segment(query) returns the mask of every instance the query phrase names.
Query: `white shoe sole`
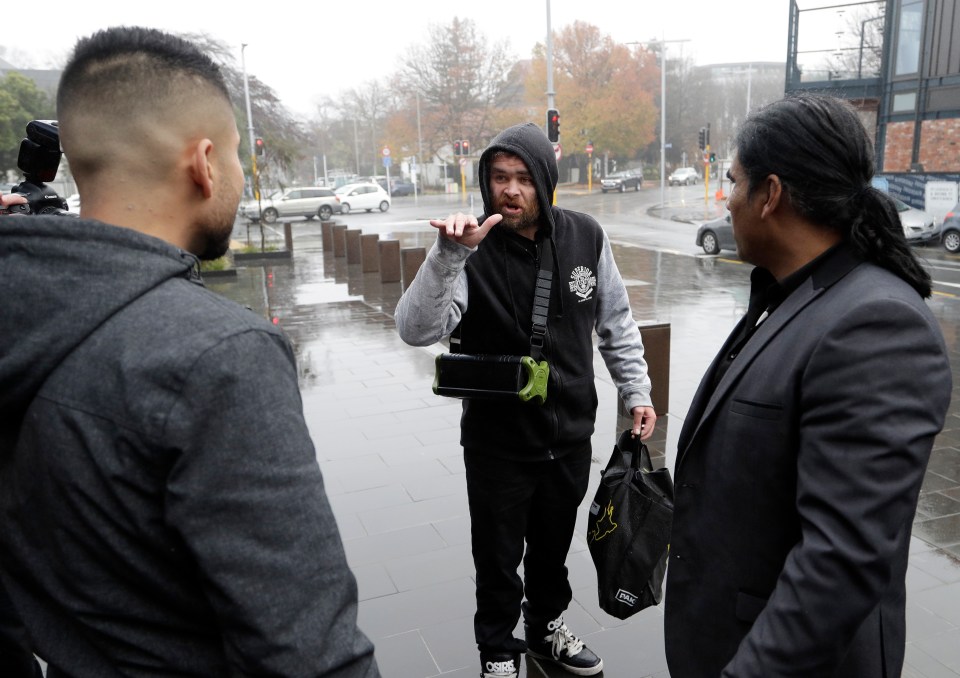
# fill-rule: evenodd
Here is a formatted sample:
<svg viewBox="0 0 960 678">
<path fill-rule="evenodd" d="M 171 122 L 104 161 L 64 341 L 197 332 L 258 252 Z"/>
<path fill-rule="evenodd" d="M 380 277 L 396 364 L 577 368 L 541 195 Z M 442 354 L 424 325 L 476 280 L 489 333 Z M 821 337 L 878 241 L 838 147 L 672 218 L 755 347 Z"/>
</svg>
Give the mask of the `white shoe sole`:
<svg viewBox="0 0 960 678">
<path fill-rule="evenodd" d="M 527 655 L 534 658 L 550 662 L 560 667 L 567 672 L 575 675 L 588 676 L 592 676 L 601 672 L 603 668 L 603 662 L 601 658 L 596 666 L 580 668 L 570 666 L 550 656 L 543 655 L 528 649 Z"/>
</svg>

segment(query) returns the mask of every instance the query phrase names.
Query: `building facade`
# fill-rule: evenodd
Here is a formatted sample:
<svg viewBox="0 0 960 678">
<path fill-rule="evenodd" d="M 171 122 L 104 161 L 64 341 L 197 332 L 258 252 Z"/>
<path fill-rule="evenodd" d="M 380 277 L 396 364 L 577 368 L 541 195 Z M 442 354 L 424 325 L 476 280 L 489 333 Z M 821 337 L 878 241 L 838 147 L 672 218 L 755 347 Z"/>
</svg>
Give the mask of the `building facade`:
<svg viewBox="0 0 960 678">
<path fill-rule="evenodd" d="M 836 24 L 837 45 L 818 50 L 816 36 L 809 31 L 829 32 L 832 24 L 822 8 L 802 8 L 799 0 L 791 0 L 785 92 L 811 90 L 831 92 L 849 99 L 862 111 L 866 125 L 874 127 L 879 170 L 885 173 L 960 173 L 960 0 L 893 0 L 849 3 L 827 9 L 845 15 L 845 24 Z"/>
</svg>

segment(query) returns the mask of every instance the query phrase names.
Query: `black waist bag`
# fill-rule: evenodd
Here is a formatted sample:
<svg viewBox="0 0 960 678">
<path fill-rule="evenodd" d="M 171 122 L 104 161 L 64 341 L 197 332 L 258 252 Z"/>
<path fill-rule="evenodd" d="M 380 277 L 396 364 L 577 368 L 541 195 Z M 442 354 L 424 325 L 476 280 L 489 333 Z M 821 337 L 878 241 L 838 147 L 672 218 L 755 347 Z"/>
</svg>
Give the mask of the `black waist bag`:
<svg viewBox="0 0 960 678">
<path fill-rule="evenodd" d="M 541 405 L 546 400 L 549 369 L 546 361 L 537 362 L 530 356 L 484 355 L 446 353 L 437 356 L 433 393 L 449 397 L 518 400 L 524 402 L 537 399 Z"/>
<path fill-rule="evenodd" d="M 539 256 L 539 267 L 533 304 L 529 356 L 474 354 L 458 353 L 460 343 L 459 326 L 451 336 L 451 348 L 454 352 L 437 355 L 433 391 L 436 395 L 461 398 L 479 398 L 527 402 L 536 399 L 541 405 L 546 401 L 549 372 L 548 362 L 541 360 L 547 326 L 552 278 L 553 245 L 549 237 L 543 240 Z"/>
</svg>

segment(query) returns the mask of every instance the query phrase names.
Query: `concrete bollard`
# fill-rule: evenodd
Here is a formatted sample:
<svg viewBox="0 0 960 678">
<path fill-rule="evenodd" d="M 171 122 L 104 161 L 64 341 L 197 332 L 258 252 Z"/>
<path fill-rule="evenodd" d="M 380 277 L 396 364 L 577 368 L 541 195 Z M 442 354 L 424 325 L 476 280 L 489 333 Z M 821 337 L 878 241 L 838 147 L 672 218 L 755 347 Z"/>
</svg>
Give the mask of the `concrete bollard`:
<svg viewBox="0 0 960 678">
<path fill-rule="evenodd" d="M 347 229 L 345 232 L 346 258 L 348 264 L 357 264 L 361 263 L 360 244 L 361 229 Z"/>
<path fill-rule="evenodd" d="M 379 254 L 379 260 L 380 278 L 382 283 L 401 281 L 401 269 L 400 244 L 398 240 L 383 240 L 378 242 Z"/>
<path fill-rule="evenodd" d="M 290 222 L 284 222 L 284 231 L 285 247 L 287 251 L 292 253 L 294 248 L 293 243 L 292 227 Z"/>
<path fill-rule="evenodd" d="M 360 237 L 361 269 L 363 273 L 374 272 L 379 272 L 379 250 L 378 246 L 379 238 L 379 234 L 362 234 Z"/>
<path fill-rule="evenodd" d="M 332 227 L 332 236 L 333 252 L 335 257 L 345 257 L 346 253 L 346 245 L 345 234 L 347 229 L 346 225 L 337 224 Z"/>
<path fill-rule="evenodd" d="M 414 279 L 418 270 L 425 260 L 426 254 L 426 248 L 422 247 L 402 248 L 401 251 L 402 289 L 406 290 Z"/>
<path fill-rule="evenodd" d="M 644 356 L 648 366 L 648 373 L 652 383 L 651 397 L 656 414 L 660 416 L 667 414 L 669 409 L 670 355 L 671 327 L 669 323 L 641 325 L 639 327 L 644 348 Z"/>
<path fill-rule="evenodd" d="M 326 252 L 333 252 L 333 243 L 332 228 L 334 225 L 334 221 L 321 221 L 322 249 Z"/>
</svg>

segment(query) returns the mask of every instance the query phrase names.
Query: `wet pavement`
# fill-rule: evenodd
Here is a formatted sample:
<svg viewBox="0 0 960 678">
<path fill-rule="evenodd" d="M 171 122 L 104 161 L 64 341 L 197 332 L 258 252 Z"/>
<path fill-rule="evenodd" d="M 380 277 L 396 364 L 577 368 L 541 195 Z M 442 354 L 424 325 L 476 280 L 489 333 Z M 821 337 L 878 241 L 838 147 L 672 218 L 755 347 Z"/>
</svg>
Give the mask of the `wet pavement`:
<svg viewBox="0 0 960 678">
<path fill-rule="evenodd" d="M 402 287 L 324 250 L 319 235 L 296 236 L 292 259 L 249 261 L 238 266 L 236 277 L 208 277 L 208 286 L 274 320 L 287 332 L 296 348 L 305 413 L 350 563 L 360 586 L 359 626 L 373 639 L 384 678 L 476 677 L 480 669 L 472 631 L 474 590 L 469 521 L 459 435 L 460 402 L 432 395 L 433 358 L 444 347 L 413 348 L 398 338 L 392 315 Z M 734 256 L 692 256 L 645 248 L 642 243 L 611 234 L 615 257 L 627 284 L 634 316 L 641 325 L 670 323 L 669 414 L 660 417 L 650 448 L 659 464 L 673 465 L 679 431 L 700 376 L 747 305 L 750 269 Z M 926 477 L 915 523 L 908 577 L 908 642 L 904 675 L 910 678 L 960 678 L 960 398 L 954 398 L 944 431 L 939 435 Z M 597 606 L 595 570 L 586 547 L 587 506 L 624 420 L 618 418 L 616 392 L 599 356 L 595 358 L 600 405 L 593 442 L 595 467 L 567 562 L 575 597 L 564 618 L 572 630 L 604 659 L 606 677 L 668 677 L 663 647 L 662 607 L 650 608 L 623 622 L 607 615 Z M 960 388 L 960 297 L 940 290 L 929 302 L 947 337 L 956 388 Z M 428 228 L 399 234 L 403 246 L 429 246 L 434 232 Z M 521 675 L 536 678 L 570 675 L 526 660 Z M 698 210 L 672 209 L 653 216 L 701 222 L 706 216 Z"/>
</svg>

